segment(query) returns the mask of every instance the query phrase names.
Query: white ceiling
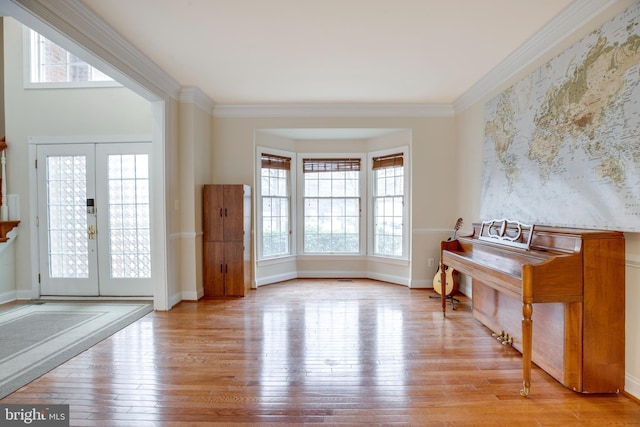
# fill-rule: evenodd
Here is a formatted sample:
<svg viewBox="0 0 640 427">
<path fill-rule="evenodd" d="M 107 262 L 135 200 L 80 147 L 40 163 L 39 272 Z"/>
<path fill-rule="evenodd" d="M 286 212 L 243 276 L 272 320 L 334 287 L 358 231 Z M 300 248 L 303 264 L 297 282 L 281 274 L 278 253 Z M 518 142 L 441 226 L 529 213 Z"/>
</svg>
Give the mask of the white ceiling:
<svg viewBox="0 0 640 427">
<path fill-rule="evenodd" d="M 196 86 L 218 104 L 295 103 L 452 103 L 562 11 L 573 0 L 108 0 L 81 0 L 90 8 L 142 52 L 184 86 Z"/>
</svg>

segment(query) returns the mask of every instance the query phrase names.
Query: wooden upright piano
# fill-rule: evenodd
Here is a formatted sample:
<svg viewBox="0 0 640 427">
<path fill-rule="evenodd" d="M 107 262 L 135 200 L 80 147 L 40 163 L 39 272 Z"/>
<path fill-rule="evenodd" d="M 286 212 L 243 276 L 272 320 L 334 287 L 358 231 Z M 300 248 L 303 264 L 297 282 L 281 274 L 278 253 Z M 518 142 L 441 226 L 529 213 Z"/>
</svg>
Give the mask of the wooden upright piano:
<svg viewBox="0 0 640 427">
<path fill-rule="evenodd" d="M 531 370 L 532 361 L 568 388 L 580 393 L 617 393 L 624 388 L 625 332 L 625 247 L 623 232 L 535 226 L 527 225 L 506 219 L 473 224 L 472 234 L 441 243 L 441 282 L 444 288 L 446 267 L 452 268 L 471 277 L 473 314 L 481 322 L 522 353 L 523 373 L 523 387 L 519 394 L 526 397 L 530 392 Z M 442 298 L 442 312 L 446 316 L 446 302 Z"/>
</svg>

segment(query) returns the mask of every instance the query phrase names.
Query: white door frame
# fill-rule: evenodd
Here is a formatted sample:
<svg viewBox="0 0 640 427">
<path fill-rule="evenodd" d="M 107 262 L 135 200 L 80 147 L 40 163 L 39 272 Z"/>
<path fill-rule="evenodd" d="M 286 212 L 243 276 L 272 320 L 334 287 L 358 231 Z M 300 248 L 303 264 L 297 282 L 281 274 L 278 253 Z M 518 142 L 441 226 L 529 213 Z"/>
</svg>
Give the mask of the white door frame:
<svg viewBox="0 0 640 427">
<path fill-rule="evenodd" d="M 67 136 L 33 137 L 28 138 L 29 148 L 30 224 L 31 245 L 32 267 L 32 297 L 37 300 L 41 295 L 38 277 L 40 273 L 39 246 L 38 226 L 36 217 L 38 213 L 37 172 L 35 166 L 38 145 L 68 144 L 98 144 L 121 143 L 136 143 L 140 142 L 151 143 L 151 137 L 144 135 L 117 135 L 113 136 Z M 151 213 L 152 233 L 151 238 L 154 249 L 152 256 L 152 278 L 162 286 L 166 282 L 155 279 L 158 271 L 162 276 L 165 250 L 158 250 L 159 254 L 155 254 L 157 248 L 164 248 L 164 234 L 155 234 L 159 227 L 163 228 L 164 218 L 163 197 L 154 197 L 150 200 L 152 204 Z M 152 179 L 151 185 L 154 195 L 163 194 L 159 189 L 164 187 L 163 179 Z M 167 287 L 154 285 L 154 308 L 165 310 L 169 308 L 158 308 L 157 294 L 159 287 Z M 155 178 L 158 163 L 152 154 L 150 167 Z M 160 296 L 160 300 L 168 301 Z M 158 236 L 157 241 L 154 236 Z"/>
</svg>

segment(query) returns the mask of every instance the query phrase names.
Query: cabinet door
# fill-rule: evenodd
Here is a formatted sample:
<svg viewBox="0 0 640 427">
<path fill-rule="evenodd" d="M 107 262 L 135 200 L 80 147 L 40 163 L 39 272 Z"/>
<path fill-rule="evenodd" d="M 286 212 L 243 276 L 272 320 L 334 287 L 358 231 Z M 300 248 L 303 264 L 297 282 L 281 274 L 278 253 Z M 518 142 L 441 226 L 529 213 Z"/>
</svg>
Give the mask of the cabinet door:
<svg viewBox="0 0 640 427">
<path fill-rule="evenodd" d="M 243 208 L 244 204 L 243 189 L 243 185 L 224 185 L 224 208 L 223 212 L 224 216 L 224 241 L 243 241 L 243 227 L 244 219 Z"/>
<path fill-rule="evenodd" d="M 224 194 L 222 186 L 214 185 L 205 185 L 203 191 L 203 232 L 205 241 L 212 241 L 223 240 L 224 214 Z"/>
<path fill-rule="evenodd" d="M 204 242 L 203 256 L 204 258 L 204 296 L 221 296 L 225 295 L 225 276 L 224 272 L 225 268 L 225 257 L 224 242 Z"/>
<path fill-rule="evenodd" d="M 224 251 L 225 261 L 225 295 L 232 296 L 244 296 L 245 286 L 243 248 L 243 241 L 238 242 L 226 242 Z"/>
</svg>

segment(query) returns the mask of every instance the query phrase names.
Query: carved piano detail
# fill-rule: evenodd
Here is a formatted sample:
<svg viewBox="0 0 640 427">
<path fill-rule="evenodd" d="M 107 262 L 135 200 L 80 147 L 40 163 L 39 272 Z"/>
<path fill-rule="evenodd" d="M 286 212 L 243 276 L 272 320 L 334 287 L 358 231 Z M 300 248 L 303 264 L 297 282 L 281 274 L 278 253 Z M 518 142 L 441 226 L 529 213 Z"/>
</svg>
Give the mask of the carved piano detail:
<svg viewBox="0 0 640 427">
<path fill-rule="evenodd" d="M 522 352 L 523 372 L 523 388 L 520 395 L 526 396 L 530 393 L 531 363 L 535 363 L 565 386 L 580 393 L 616 393 L 624 388 L 625 281 L 624 236 L 621 232 L 535 226 L 529 226 L 506 220 L 473 224 L 473 234 L 441 243 L 441 272 L 448 266 L 472 278 L 472 299 L 474 316 L 493 331 L 500 331 L 510 337 L 513 347 Z M 442 311 L 446 315 L 446 305 L 443 298 Z"/>
</svg>

